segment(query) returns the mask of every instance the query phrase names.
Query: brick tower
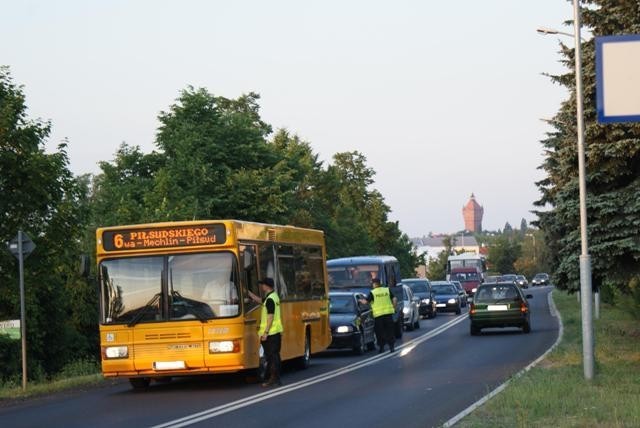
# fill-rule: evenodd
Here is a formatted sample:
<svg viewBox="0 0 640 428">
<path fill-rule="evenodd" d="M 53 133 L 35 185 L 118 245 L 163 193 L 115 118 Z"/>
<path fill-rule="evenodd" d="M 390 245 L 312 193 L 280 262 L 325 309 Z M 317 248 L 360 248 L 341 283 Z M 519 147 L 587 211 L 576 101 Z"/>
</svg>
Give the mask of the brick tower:
<svg viewBox="0 0 640 428">
<path fill-rule="evenodd" d="M 465 229 L 474 232 L 480 232 L 482 228 L 483 207 L 476 202 L 474 194 L 472 193 L 469 200 L 462 210 L 465 225 Z"/>
</svg>

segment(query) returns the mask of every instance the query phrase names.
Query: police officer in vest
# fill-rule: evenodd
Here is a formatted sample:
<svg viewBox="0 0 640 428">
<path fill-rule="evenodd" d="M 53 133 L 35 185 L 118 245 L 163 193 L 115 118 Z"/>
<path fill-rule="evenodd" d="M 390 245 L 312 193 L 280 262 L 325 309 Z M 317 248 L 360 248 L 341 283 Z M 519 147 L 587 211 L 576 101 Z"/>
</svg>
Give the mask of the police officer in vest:
<svg viewBox="0 0 640 428">
<path fill-rule="evenodd" d="M 395 307 L 397 303 L 397 299 L 393 296 L 388 287 L 382 286 L 378 278 L 372 278 L 372 284 L 373 288 L 366 299 L 361 299 L 361 304 L 370 303 L 375 321 L 374 327 L 379 347 L 379 354 L 384 351 L 385 344 L 389 345 L 390 352 L 395 352 L 395 346 L 394 348 L 395 341 L 393 315 L 395 312 Z"/>
<path fill-rule="evenodd" d="M 260 297 L 249 291 L 249 296 L 257 303 L 262 305 L 261 320 L 258 332 L 264 351 L 265 358 L 267 363 L 267 373 L 269 373 L 269 379 L 261 385 L 264 387 L 277 386 L 282 385 L 280 378 L 281 358 L 280 360 L 281 340 L 283 329 L 280 312 L 280 302 L 278 294 L 274 289 L 274 282 L 272 278 L 267 277 L 259 281 L 265 299 L 260 299 Z"/>
</svg>

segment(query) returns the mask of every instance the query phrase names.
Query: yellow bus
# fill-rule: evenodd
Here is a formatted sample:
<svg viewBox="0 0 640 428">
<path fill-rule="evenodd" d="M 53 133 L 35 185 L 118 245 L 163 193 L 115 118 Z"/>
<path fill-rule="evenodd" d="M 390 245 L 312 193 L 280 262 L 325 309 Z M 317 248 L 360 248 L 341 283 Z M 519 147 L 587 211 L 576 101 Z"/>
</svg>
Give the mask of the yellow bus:
<svg viewBox="0 0 640 428">
<path fill-rule="evenodd" d="M 297 359 L 301 367 L 308 367 L 310 354 L 325 350 L 331 342 L 325 244 L 323 231 L 234 220 L 159 223 L 97 228 L 97 258 L 100 289 L 100 335 L 103 376 L 128 378 L 134 388 L 147 388 L 152 379 L 160 380 L 176 376 L 233 372 L 249 369 L 260 369 L 262 352 L 257 331 L 260 321 L 261 308 L 248 297 L 248 289 L 259 296 L 258 279 L 272 277 L 281 300 L 281 314 L 284 327 L 281 354 L 283 360 Z"/>
</svg>

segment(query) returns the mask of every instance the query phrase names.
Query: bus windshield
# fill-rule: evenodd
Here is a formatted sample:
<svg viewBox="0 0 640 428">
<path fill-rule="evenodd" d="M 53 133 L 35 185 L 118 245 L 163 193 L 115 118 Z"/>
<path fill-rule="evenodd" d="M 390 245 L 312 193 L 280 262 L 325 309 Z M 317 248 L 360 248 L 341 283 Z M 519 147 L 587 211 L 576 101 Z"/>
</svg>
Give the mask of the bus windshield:
<svg viewBox="0 0 640 428">
<path fill-rule="evenodd" d="M 328 267 L 328 271 L 329 283 L 331 287 L 339 288 L 340 287 L 366 287 L 371 288 L 371 282 L 373 278 L 380 278 L 379 266 L 374 264 L 363 264 L 361 265 L 335 266 Z"/>
<path fill-rule="evenodd" d="M 471 281 L 480 281 L 480 275 L 476 272 L 457 272 L 451 274 L 451 280 L 462 281 L 460 282 Z"/>
<path fill-rule="evenodd" d="M 104 260 L 100 265 L 100 279 L 103 303 L 102 319 L 105 324 L 118 323 L 134 324 L 142 322 L 194 319 L 205 320 L 215 318 L 234 316 L 239 315 L 238 290 L 236 284 L 236 263 L 233 254 L 226 252 L 211 253 L 142 257 L 136 257 Z"/>
</svg>

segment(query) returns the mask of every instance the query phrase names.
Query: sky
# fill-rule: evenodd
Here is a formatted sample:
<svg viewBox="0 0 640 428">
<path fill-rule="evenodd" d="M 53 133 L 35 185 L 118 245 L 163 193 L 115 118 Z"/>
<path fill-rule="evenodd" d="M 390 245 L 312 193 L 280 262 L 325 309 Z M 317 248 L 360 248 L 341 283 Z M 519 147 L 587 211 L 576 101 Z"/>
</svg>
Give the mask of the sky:
<svg viewBox="0 0 640 428">
<path fill-rule="evenodd" d="M 50 152 L 66 139 L 71 171 L 76 174 L 99 173 L 99 161 L 112 161 L 121 142 L 140 147 L 146 153 L 153 151 L 159 112 L 167 111 L 186 87 L 206 88 L 213 95 L 234 98 L 249 92 L 260 93 L 261 117 L 275 129 L 284 128 L 308 142 L 325 164 L 337 153 L 357 150 L 367 158 L 367 165 L 375 171 L 375 186 L 391 209 L 390 217 L 410 237 L 463 230 L 462 208 L 472 193 L 484 208 L 483 230 L 501 230 L 507 222 L 518 228 L 522 219 L 535 220 L 533 202 L 541 197 L 535 183 L 542 178 L 543 147 L 540 142 L 551 129 L 542 119 L 553 117 L 568 93 L 542 74 L 566 73 L 559 54 L 559 36 L 541 36 L 535 29 L 544 27 L 573 32 L 565 23 L 572 18 L 573 8 L 569 0 L 396 0 L 392 1 L 276 0 L 194 1 L 125 0 L 23 1 L 6 2 L 0 15 L 0 65 L 9 65 L 14 83 L 23 85 L 29 117 L 51 120 L 52 132 L 46 146 Z"/>
</svg>

